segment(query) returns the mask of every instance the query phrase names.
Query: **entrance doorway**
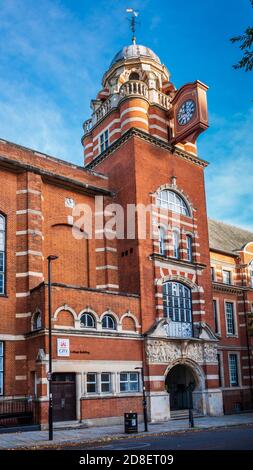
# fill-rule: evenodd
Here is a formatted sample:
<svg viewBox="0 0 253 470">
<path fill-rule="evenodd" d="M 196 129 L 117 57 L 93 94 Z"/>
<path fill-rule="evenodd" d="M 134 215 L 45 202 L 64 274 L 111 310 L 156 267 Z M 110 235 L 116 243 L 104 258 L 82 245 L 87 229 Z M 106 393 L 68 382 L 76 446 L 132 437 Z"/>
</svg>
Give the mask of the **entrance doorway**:
<svg viewBox="0 0 253 470">
<path fill-rule="evenodd" d="M 76 419 L 76 390 L 75 373 L 53 373 L 52 376 L 52 384 L 53 406 L 53 421 L 70 421 Z"/>
<path fill-rule="evenodd" d="M 185 365 L 175 365 L 169 372 L 166 379 L 166 385 L 167 391 L 170 395 L 170 410 L 178 410 L 189 409 L 193 407 L 192 397 L 192 393 L 196 386 L 196 382 L 191 368 Z"/>
</svg>

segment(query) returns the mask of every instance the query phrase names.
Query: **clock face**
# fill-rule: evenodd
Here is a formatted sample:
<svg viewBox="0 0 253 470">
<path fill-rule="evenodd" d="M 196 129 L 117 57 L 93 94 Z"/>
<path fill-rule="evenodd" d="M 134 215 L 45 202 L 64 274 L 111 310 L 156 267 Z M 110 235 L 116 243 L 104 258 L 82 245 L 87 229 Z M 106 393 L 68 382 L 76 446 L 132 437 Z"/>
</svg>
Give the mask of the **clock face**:
<svg viewBox="0 0 253 470">
<path fill-rule="evenodd" d="M 177 114 L 177 120 L 179 124 L 180 125 L 186 125 L 192 118 L 194 114 L 196 108 L 195 101 L 194 101 L 190 99 L 183 102 Z"/>
</svg>

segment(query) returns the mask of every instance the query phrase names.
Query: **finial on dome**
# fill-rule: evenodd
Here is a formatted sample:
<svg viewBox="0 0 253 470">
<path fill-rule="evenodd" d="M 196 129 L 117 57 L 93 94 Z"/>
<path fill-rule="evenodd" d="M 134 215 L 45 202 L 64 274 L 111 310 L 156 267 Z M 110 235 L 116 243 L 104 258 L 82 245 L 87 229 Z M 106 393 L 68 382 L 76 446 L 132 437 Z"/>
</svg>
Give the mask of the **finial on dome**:
<svg viewBox="0 0 253 470">
<path fill-rule="evenodd" d="M 136 19 L 139 15 L 139 12 L 134 10 L 133 8 L 128 8 L 127 7 L 126 12 L 131 14 L 131 18 L 129 19 L 130 23 L 130 28 L 133 34 L 132 39 L 132 44 L 135 45 L 136 45 L 136 38 L 135 34 L 136 28 L 136 24 L 138 23 Z"/>
</svg>

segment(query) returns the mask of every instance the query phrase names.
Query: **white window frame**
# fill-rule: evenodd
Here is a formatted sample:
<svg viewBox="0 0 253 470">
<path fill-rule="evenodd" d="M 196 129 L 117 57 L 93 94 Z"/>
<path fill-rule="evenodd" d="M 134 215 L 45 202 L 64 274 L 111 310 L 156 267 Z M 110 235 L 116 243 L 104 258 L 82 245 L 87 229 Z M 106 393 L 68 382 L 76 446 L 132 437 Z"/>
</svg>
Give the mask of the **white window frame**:
<svg viewBox="0 0 253 470">
<path fill-rule="evenodd" d="M 224 268 L 222 266 L 222 280 L 223 284 L 228 285 L 233 285 L 233 271 L 232 269 Z M 224 282 L 224 272 L 226 272 L 230 273 L 229 278 L 230 276 L 230 283 L 228 283 Z"/>
<path fill-rule="evenodd" d="M 193 261 L 193 238 L 191 234 L 186 234 L 186 251 L 187 261 L 192 263 Z M 190 241 L 190 248 L 188 242 L 188 241 Z M 189 255 L 190 253 L 190 257 Z"/>
<path fill-rule="evenodd" d="M 250 280 L 249 278 L 250 282 L 250 288 L 253 288 L 253 259 L 249 264 L 249 274 Z"/>
<path fill-rule="evenodd" d="M 228 353 L 228 361 L 229 379 L 229 387 L 233 388 L 240 388 L 242 382 L 241 381 L 241 377 L 240 358 L 240 353 L 232 351 L 231 351 L 229 352 Z M 238 384 L 236 385 L 232 385 L 231 380 L 231 373 L 230 358 L 231 354 L 232 356 L 236 356 L 237 366 L 237 372 Z"/>
<path fill-rule="evenodd" d="M 173 229 L 172 232 L 172 241 L 173 253 L 172 257 L 178 260 L 180 259 L 180 233 L 178 229 Z M 177 245 L 176 247 L 176 243 L 177 241 Z"/>
<path fill-rule="evenodd" d="M 140 390 L 140 375 L 138 372 L 132 371 L 121 371 L 119 374 L 119 387 L 120 393 L 138 393 Z M 137 386 L 137 390 L 130 390 L 130 384 L 133 383 L 137 383 L 138 387 Z M 131 381 L 130 378 L 130 374 L 135 374 L 137 377 L 137 381 Z M 127 390 L 121 390 L 121 383 L 126 383 L 127 385 Z M 121 374 L 127 374 L 127 380 L 125 381 L 121 380 Z"/>
<path fill-rule="evenodd" d="M 83 312 L 80 317 L 80 328 L 85 329 L 95 329 L 96 327 L 96 322 L 94 316 L 89 312 Z M 81 320 L 83 316 L 86 316 L 86 320 L 88 315 L 89 316 L 91 317 L 93 322 L 93 326 L 81 325 Z"/>
<path fill-rule="evenodd" d="M 170 318 L 172 322 L 188 323 L 192 324 L 193 320 L 192 301 L 192 293 L 190 288 L 182 283 L 175 281 L 168 281 L 163 284 L 163 309 L 165 318 Z M 182 285 L 184 294 L 181 298 L 180 294 L 180 287 Z M 171 285 L 172 296 L 170 298 L 169 291 L 169 285 Z M 168 314 L 170 308 L 172 311 L 172 317 Z M 190 315 L 190 319 L 184 318 L 188 315 Z M 187 297 L 186 292 L 190 293 L 189 294 L 189 298 Z M 176 318 L 176 311 L 178 315 L 178 318 Z M 181 301 L 183 298 L 183 307 Z M 169 305 L 171 300 L 171 306 Z"/>
<path fill-rule="evenodd" d="M 165 239 L 166 241 L 166 235 L 165 228 L 161 226 L 158 226 L 158 234 L 159 250 L 159 254 L 163 255 L 164 257 L 166 254 L 166 244 Z"/>
<path fill-rule="evenodd" d="M 238 337 L 238 331 L 237 314 L 236 301 L 229 299 L 224 299 L 224 312 L 225 318 L 226 332 L 226 336 L 229 337 Z M 230 303 L 233 304 L 233 312 L 234 328 L 234 332 L 233 334 L 228 332 L 227 323 L 226 307 L 226 303 Z"/>
<path fill-rule="evenodd" d="M 103 316 L 101 320 L 101 324 L 102 330 L 111 331 L 116 331 L 117 329 L 117 323 L 114 317 L 109 313 Z M 106 317 L 110 317 L 113 321 L 114 325 L 114 328 L 110 328 L 106 326 L 106 327 L 103 326 L 103 322 Z"/>
<path fill-rule="evenodd" d="M 87 372 L 86 379 L 86 393 L 89 395 L 93 395 L 98 393 L 98 373 L 96 372 Z M 95 390 L 94 392 L 88 391 L 88 385 L 91 384 L 91 385 L 95 384 Z M 95 375 L 95 381 L 92 382 L 88 380 L 88 378 L 89 374 Z"/>
<path fill-rule="evenodd" d="M 219 350 L 218 349 L 217 355 L 219 355 L 220 359 L 220 374 L 221 388 L 224 388 L 225 386 L 224 368 L 224 362 L 223 351 Z M 218 373 L 219 375 L 219 372 Z"/>
<path fill-rule="evenodd" d="M 218 331 L 214 333 L 221 335 L 221 329 L 220 312 L 220 302 L 218 297 L 213 297 L 213 301 L 216 301 L 216 305 L 217 321 Z M 214 309 L 213 311 L 213 316 L 214 314 Z"/>
<path fill-rule="evenodd" d="M 0 341 L 0 360 L 1 358 L 0 365 L 0 382 L 1 386 L 0 391 L 0 396 L 3 396 L 4 394 L 4 342 L 2 341 Z M 2 362 L 2 366 L 1 364 Z"/>
<path fill-rule="evenodd" d="M 157 197 L 157 203 L 158 207 L 162 207 L 167 209 L 175 213 L 186 216 L 187 217 L 191 217 L 191 212 L 187 204 L 182 196 L 175 191 L 174 191 L 170 189 L 162 189 L 158 192 Z"/>
<path fill-rule="evenodd" d="M 109 128 L 107 128 L 98 136 L 99 140 L 100 153 L 101 153 L 108 149 L 110 141 L 109 130 Z"/>
<path fill-rule="evenodd" d="M 110 372 L 101 372 L 100 375 L 100 393 L 103 394 L 111 394 L 112 392 L 112 373 Z M 109 384 L 109 390 L 107 391 L 103 391 L 102 388 L 103 384 Z M 102 380 L 102 376 L 103 374 L 107 374 L 109 377 L 109 381 L 104 381 Z"/>
<path fill-rule="evenodd" d="M 0 271 L 0 275 L 2 278 L 2 288 L 0 291 L 0 295 L 5 295 L 5 288 L 6 268 L 6 252 L 5 254 L 6 248 L 6 217 L 2 214 L 0 214 L 0 237 L 2 237 L 2 246 L 0 246 L 0 253 L 2 254 L 3 260 L 3 270 Z"/>
</svg>

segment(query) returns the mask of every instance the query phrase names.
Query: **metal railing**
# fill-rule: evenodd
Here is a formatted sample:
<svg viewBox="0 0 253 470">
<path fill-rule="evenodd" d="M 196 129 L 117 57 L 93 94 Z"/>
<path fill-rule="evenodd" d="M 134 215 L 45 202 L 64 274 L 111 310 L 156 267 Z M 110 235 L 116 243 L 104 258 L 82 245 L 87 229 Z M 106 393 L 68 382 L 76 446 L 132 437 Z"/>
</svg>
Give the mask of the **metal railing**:
<svg viewBox="0 0 253 470">
<path fill-rule="evenodd" d="M 28 398 L 22 399 L 7 399 L 0 400 L 0 428 L 7 427 L 24 425 L 37 424 L 38 420 L 37 404 Z"/>
</svg>

